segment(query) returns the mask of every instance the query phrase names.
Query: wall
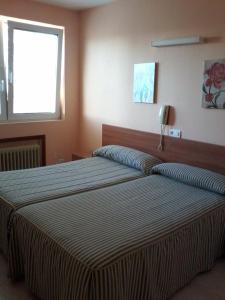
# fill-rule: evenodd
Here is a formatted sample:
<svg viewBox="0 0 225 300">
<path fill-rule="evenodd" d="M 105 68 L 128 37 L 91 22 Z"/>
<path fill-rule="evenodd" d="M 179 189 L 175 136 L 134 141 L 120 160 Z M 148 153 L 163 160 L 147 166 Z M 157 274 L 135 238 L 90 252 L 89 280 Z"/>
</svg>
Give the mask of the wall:
<svg viewBox="0 0 225 300">
<path fill-rule="evenodd" d="M 46 136 L 47 154 L 47 164 L 55 163 L 59 158 L 63 158 L 66 160 L 71 160 L 72 152 L 76 151 L 77 143 L 78 130 L 79 104 L 78 100 L 79 90 L 79 78 L 78 74 L 79 70 L 79 62 L 78 58 L 79 52 L 78 46 L 79 38 L 79 21 L 77 13 L 72 11 L 26 0 L 1 0 L 0 5 L 0 14 L 7 16 L 48 23 L 65 27 L 65 112 L 65 120 L 44 122 L 38 122 L 6 124 L 0 124 L 0 138 L 5 138 L 41 134 L 45 134 Z"/>
<path fill-rule="evenodd" d="M 159 132 L 158 111 L 161 104 L 169 104 L 175 107 L 176 116 L 174 126 L 182 130 L 184 138 L 225 145 L 225 110 L 208 110 L 201 108 L 201 92 L 203 68 L 203 63 L 205 59 L 225 58 L 225 1 L 185 0 L 122 0 L 106 6 L 86 11 L 81 14 L 82 92 L 80 152 L 86 154 L 101 144 L 101 123 L 107 123 L 152 132 Z M 157 104 L 151 105 L 132 103 L 133 70 L 134 63 L 151 62 L 159 62 L 158 86 L 157 95 Z M 151 40 L 183 36 L 192 36 L 199 35 L 208 38 L 208 42 L 203 45 L 165 48 L 157 49 L 150 46 Z"/>
</svg>

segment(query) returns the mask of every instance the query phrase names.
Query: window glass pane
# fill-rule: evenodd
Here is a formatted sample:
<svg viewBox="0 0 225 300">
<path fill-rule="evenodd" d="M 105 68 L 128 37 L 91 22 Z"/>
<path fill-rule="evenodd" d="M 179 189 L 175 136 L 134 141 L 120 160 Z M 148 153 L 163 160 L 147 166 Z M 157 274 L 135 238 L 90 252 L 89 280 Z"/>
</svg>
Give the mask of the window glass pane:
<svg viewBox="0 0 225 300">
<path fill-rule="evenodd" d="M 56 109 L 56 96 L 57 74 L 58 41 L 58 36 L 51 34 L 41 33 L 14 29 L 14 46 L 13 69 L 13 113 L 55 113 Z"/>
</svg>

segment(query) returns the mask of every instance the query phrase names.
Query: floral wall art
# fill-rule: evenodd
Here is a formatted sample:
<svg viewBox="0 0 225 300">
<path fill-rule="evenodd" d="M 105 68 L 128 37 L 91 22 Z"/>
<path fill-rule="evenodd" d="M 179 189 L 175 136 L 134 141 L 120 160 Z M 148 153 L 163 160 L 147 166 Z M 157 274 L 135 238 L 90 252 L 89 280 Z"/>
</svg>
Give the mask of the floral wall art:
<svg viewBox="0 0 225 300">
<path fill-rule="evenodd" d="M 133 101 L 137 103 L 154 103 L 154 97 L 155 77 L 155 73 L 156 63 L 145 63 L 141 64 L 135 64 L 134 67 L 134 80 L 133 97 Z"/>
<path fill-rule="evenodd" d="M 204 108 L 225 109 L 225 59 L 221 59 L 219 60 L 209 60 L 205 61 L 204 79 L 203 88 L 202 105 Z"/>
</svg>

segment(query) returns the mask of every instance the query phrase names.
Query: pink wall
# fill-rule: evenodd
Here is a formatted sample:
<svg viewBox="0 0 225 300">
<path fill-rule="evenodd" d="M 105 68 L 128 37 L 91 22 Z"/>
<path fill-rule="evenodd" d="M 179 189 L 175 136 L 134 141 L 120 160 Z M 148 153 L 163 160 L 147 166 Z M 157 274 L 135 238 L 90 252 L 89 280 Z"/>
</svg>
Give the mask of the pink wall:
<svg viewBox="0 0 225 300">
<path fill-rule="evenodd" d="M 225 0 L 208 1 L 202 0 L 195 1 L 179 0 L 122 0 L 103 7 L 89 10 L 81 14 L 82 68 L 82 93 L 80 149 L 80 153 L 89 153 L 94 148 L 101 144 L 101 123 L 107 123 L 142 130 L 154 132 L 159 132 L 158 110 L 162 104 L 169 104 L 175 107 L 176 115 L 174 126 L 181 129 L 185 138 L 225 145 L 225 110 L 208 110 L 201 108 L 201 92 L 203 68 L 203 63 L 205 59 L 225 58 Z M 133 70 L 134 63 L 149 62 L 159 62 L 158 90 L 157 104 L 152 105 L 136 104 L 132 103 Z M 200 35 L 209 39 L 207 44 L 201 45 L 155 49 L 150 46 L 150 40 L 192 35 Z"/>
<path fill-rule="evenodd" d="M 65 45 L 66 43 L 65 55 L 65 119 L 58 121 L 5 124 L 0 124 L 0 138 L 4 138 L 21 136 L 45 134 L 46 136 L 47 150 L 47 163 L 51 164 L 62 158 L 66 160 L 71 160 L 72 152 L 76 151 L 77 145 L 79 104 L 78 100 L 79 92 L 79 75 L 78 77 L 79 67 L 78 53 L 79 31 L 78 16 L 76 12 L 71 11 L 26 0 L 0 0 L 0 15 L 4 15 L 8 16 L 53 24 L 65 27 Z"/>
<path fill-rule="evenodd" d="M 55 163 L 60 157 L 70 161 L 72 152 L 80 152 L 87 155 L 93 149 L 101 144 L 101 124 L 106 123 L 159 133 L 158 111 L 161 104 L 169 104 L 175 107 L 176 115 L 174 127 L 180 128 L 185 138 L 225 145 L 225 110 L 214 111 L 201 108 L 201 92 L 203 65 L 204 59 L 225 58 L 225 0 L 207 1 L 207 6 L 205 0 L 192 1 L 180 0 L 127 0 L 117 1 L 113 4 L 89 10 L 81 13 L 81 34 L 80 36 L 79 15 L 75 12 L 27 0 L 1 0 L 0 7 L 0 14 L 18 18 L 22 18 L 65 26 L 66 40 L 65 70 L 66 94 L 66 112 L 65 119 L 61 121 L 40 122 L 5 124 L 0 124 L 0 138 L 41 134 L 45 134 L 47 139 L 47 163 Z M 148 62 L 159 61 L 157 104 L 151 105 L 141 105 L 132 103 L 133 70 L 134 63 Z M 190 35 L 201 35 L 208 38 L 209 42 L 203 45 L 156 49 L 150 47 L 150 40 Z M 79 47 L 81 43 L 81 55 L 79 60 Z M 79 97 L 82 103 L 79 108 Z M 81 76 L 82 84 L 78 84 Z"/>
</svg>

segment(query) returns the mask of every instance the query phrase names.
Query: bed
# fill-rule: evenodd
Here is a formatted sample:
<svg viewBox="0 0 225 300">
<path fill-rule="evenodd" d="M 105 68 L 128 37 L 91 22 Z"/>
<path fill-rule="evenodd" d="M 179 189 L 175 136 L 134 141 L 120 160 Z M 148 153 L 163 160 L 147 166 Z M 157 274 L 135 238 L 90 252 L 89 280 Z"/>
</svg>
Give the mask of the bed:
<svg viewBox="0 0 225 300">
<path fill-rule="evenodd" d="M 10 218 L 15 211 L 25 206 L 40 202 L 47 201 L 68 195 L 79 193 L 135 179 L 150 174 L 152 166 L 160 162 L 160 160 L 150 155 L 137 150 L 125 147 L 113 145 L 109 145 L 104 147 L 99 148 L 93 153 L 94 157 L 57 165 L 32 169 L 4 172 L 0 173 L 0 248 L 7 257 L 8 237 L 10 233 Z"/>
<path fill-rule="evenodd" d="M 153 175 L 117 185 L 28 206 L 21 208 L 12 216 L 9 252 L 10 278 L 17 279 L 24 276 L 27 285 L 35 295 L 44 300 L 52 299 L 103 300 L 162 300 L 167 299 L 178 289 L 182 287 L 200 272 L 206 271 L 212 268 L 216 259 L 224 253 L 225 233 L 225 176 L 206 170 L 182 164 L 172 163 L 166 163 L 153 167 Z"/>
</svg>

